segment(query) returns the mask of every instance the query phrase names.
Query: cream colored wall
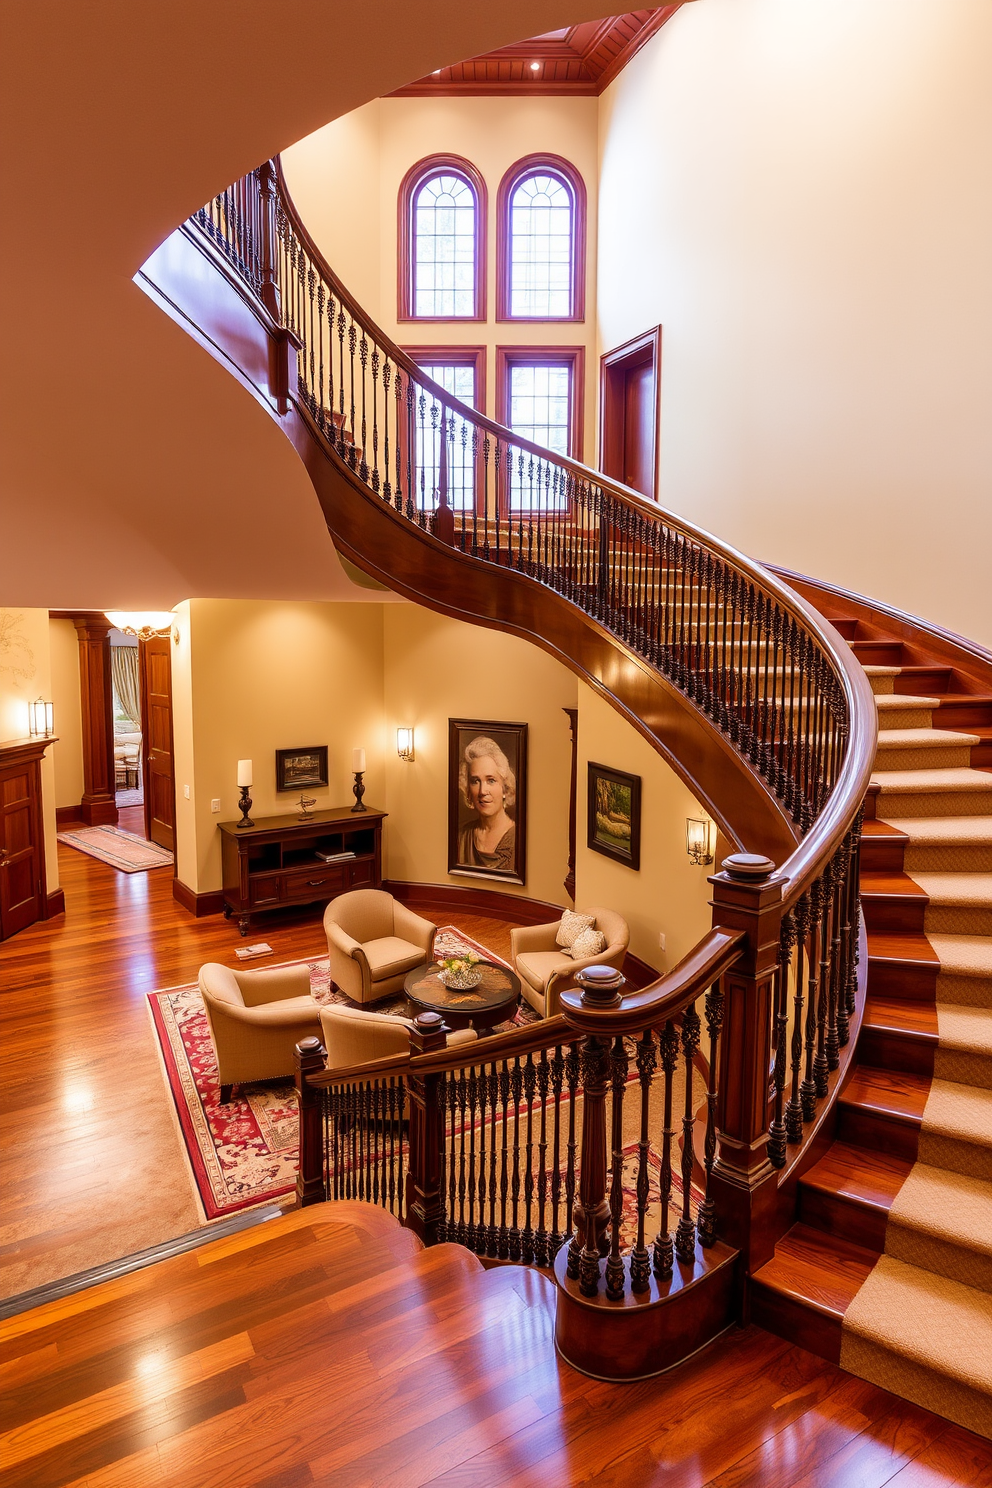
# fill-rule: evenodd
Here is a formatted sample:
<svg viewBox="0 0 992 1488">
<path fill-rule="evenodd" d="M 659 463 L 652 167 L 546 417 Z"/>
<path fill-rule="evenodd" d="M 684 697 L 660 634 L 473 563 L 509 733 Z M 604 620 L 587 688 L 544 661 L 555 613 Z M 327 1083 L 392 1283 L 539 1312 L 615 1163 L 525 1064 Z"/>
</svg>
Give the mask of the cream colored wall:
<svg viewBox="0 0 992 1488">
<path fill-rule="evenodd" d="M 49 623 L 51 670 L 51 689 L 58 740 L 52 751 L 54 761 L 55 807 L 74 807 L 80 804 L 84 788 L 81 706 L 78 638 L 73 621 L 64 619 L 52 619 Z"/>
<path fill-rule="evenodd" d="M 191 602 L 187 601 L 174 607 L 174 633 L 178 635 L 178 642 L 173 644 L 171 666 L 174 786 L 175 796 L 175 841 L 176 873 L 177 879 L 195 892 L 199 891 L 197 823 L 196 808 L 193 721 L 192 633 Z M 211 815 L 205 830 L 211 839 L 217 834 L 213 823 L 220 819 Z M 229 782 L 225 782 L 227 802 L 233 797 Z M 210 845 L 204 844 L 204 856 L 209 857 Z M 223 819 L 234 813 L 223 811 Z"/>
<path fill-rule="evenodd" d="M 292 813 L 296 797 L 275 790 L 275 749 L 329 744 L 329 786 L 306 792 L 316 798 L 316 810 L 350 801 L 352 749 L 358 745 L 367 749 L 367 804 L 376 804 L 383 790 L 382 649 L 382 605 L 193 600 L 180 623 L 180 645 L 174 648 L 174 676 L 185 697 L 175 708 L 177 804 L 179 808 L 179 878 L 198 893 L 221 888 L 220 820 L 238 820 L 237 762 L 243 757 L 253 760 L 252 818 Z M 220 813 L 210 811 L 213 797 L 221 800 Z M 194 845 L 189 844 L 189 824 L 193 827 Z"/>
<path fill-rule="evenodd" d="M 33 608 L 0 608 L 0 741 L 21 739 L 29 735 L 28 704 L 40 697 L 52 701 L 52 674 L 48 610 Z M 56 828 L 56 786 L 53 747 L 49 745 L 41 762 L 42 812 L 44 836 L 47 890 L 49 896 L 59 885 Z"/>
<path fill-rule="evenodd" d="M 987 570 L 992 541 L 989 493 L 992 471 L 992 110 L 992 4 L 978 0 L 709 0 L 680 9 L 601 98 L 598 331 L 603 350 L 660 321 L 664 327 L 661 446 L 662 501 L 755 555 L 894 603 L 988 644 L 992 642 Z"/>
<path fill-rule="evenodd" d="M 400 880 L 485 888 L 566 905 L 563 883 L 567 871 L 570 750 L 568 721 L 561 709 L 575 706 L 577 682 L 572 674 L 539 649 L 517 638 L 443 617 L 411 604 L 384 611 L 384 685 L 386 733 L 387 876 Z M 526 883 L 522 886 L 447 875 L 447 770 L 449 717 L 528 723 L 528 809 Z M 404 764 L 395 753 L 395 730 L 399 725 L 415 727 L 416 761 Z"/>
<path fill-rule="evenodd" d="M 661 973 L 672 968 L 711 927 L 709 875 L 714 867 L 695 867 L 689 862 L 685 845 L 686 818 L 706 816 L 703 809 L 671 769 L 648 743 L 587 685 L 578 684 L 578 821 L 576 865 L 576 909 L 601 905 L 620 911 L 631 927 L 630 951 Z M 641 776 L 641 868 L 639 872 L 586 847 L 586 793 L 589 761 Z M 665 951 L 659 946 L 659 933 L 666 934 Z"/>
<path fill-rule="evenodd" d="M 487 345 L 487 412 L 495 413 L 495 346 L 500 345 L 582 345 L 586 346 L 585 457 L 590 458 L 595 446 L 597 414 L 595 328 L 598 105 L 596 98 L 534 98 L 394 99 L 382 98 L 342 117 L 282 153 L 287 182 L 302 218 L 333 269 L 385 331 L 402 345 Z M 498 185 L 507 168 L 524 155 L 536 152 L 558 153 L 576 166 L 586 185 L 588 204 L 586 322 L 582 323 L 497 323 L 495 319 L 495 210 Z M 397 323 L 397 198 L 404 175 L 418 160 L 435 153 L 454 153 L 471 161 L 485 178 L 488 195 L 488 322 Z"/>
</svg>

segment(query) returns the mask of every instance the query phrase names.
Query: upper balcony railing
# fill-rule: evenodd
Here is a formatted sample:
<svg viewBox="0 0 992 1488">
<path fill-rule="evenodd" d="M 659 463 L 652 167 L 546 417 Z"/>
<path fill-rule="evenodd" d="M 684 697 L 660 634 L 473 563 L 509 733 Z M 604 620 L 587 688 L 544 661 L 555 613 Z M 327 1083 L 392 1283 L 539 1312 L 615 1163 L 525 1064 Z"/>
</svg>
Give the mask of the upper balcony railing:
<svg viewBox="0 0 992 1488">
<path fill-rule="evenodd" d="M 703 1251 L 721 1239 L 744 1256 L 745 1272 L 766 1258 L 776 1233 L 765 1194 L 769 1181 L 784 1181 L 826 1113 L 843 1072 L 852 1021 L 860 1015 L 858 861 L 861 811 L 874 757 L 877 715 L 865 674 L 833 627 L 779 579 L 714 537 L 583 464 L 538 446 L 447 394 L 381 331 L 330 270 L 295 212 L 277 163 L 269 162 L 208 204 L 186 228 L 207 238 L 222 261 L 265 307 L 264 321 L 292 354 L 282 406 L 331 459 L 356 502 L 371 501 L 440 554 L 439 544 L 479 565 L 479 579 L 513 573 L 566 603 L 612 645 L 658 675 L 727 745 L 739 774 L 749 773 L 792 827 L 793 851 L 777 866 L 743 828 L 733 834 L 752 851 L 732 856 L 714 877 L 713 930 L 679 966 L 640 993 L 565 993 L 562 1016 L 535 1032 L 516 1031 L 450 1052 L 420 1034 L 410 1056 L 351 1071 L 323 1070 L 323 1051 L 306 1050 L 301 1067 L 301 1199 L 356 1192 L 399 1207 L 427 1239 L 458 1238 L 482 1253 L 549 1257 L 562 1230 L 557 1201 L 575 1192 L 573 1237 L 559 1282 L 590 1302 L 604 1281 L 608 1298 L 656 1299 L 670 1282 L 672 1247 L 682 1266 L 707 1268 Z M 661 1207 L 666 1227 L 676 1167 L 673 1080 L 682 1069 L 682 1190 L 678 1228 L 657 1236 L 648 1267 L 645 1237 L 653 1080 L 660 1062 L 663 1079 Z M 639 1091 L 634 1254 L 619 1253 L 624 1184 L 624 1103 L 632 1062 Z M 533 1139 L 533 1121 L 557 1123 L 570 1089 L 572 1134 L 580 1101 L 582 1138 L 566 1169 L 548 1161 L 547 1139 Z M 394 1108 L 408 1100 L 410 1149 L 405 1158 Z M 480 1109 L 498 1149 L 474 1144 Z M 699 1112 L 693 1098 L 693 1069 L 706 1071 Z M 554 1217 L 546 1223 L 544 1205 L 554 1193 Z"/>
</svg>

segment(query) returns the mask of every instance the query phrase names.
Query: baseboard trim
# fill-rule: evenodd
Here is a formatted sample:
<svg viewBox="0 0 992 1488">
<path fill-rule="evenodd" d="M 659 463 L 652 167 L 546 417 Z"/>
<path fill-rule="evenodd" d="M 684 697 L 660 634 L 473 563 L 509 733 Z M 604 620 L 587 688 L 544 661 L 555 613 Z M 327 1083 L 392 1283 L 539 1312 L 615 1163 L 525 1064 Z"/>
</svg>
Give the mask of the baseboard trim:
<svg viewBox="0 0 992 1488">
<path fill-rule="evenodd" d="M 173 878 L 173 898 L 189 913 L 198 918 L 222 912 L 224 899 L 222 890 L 199 893 L 194 891 L 177 878 Z"/>
<path fill-rule="evenodd" d="M 74 825 L 85 825 L 82 815 L 82 809 L 80 803 L 75 805 L 56 808 L 56 824 L 58 828 Z"/>
<path fill-rule="evenodd" d="M 560 918 L 566 906 L 493 890 L 441 884 L 424 884 L 386 879 L 381 886 L 400 901 L 419 913 L 431 914 L 438 913 L 457 915 L 459 911 L 474 913 L 525 925 L 536 925 Z"/>
<path fill-rule="evenodd" d="M 0 1300 L 0 1321 L 6 1319 L 127 1274 L 278 1217 L 292 1210 L 294 1206 L 290 1200 L 286 1205 L 260 1207 L 210 1224 L 198 1230 L 123 1257 Z"/>
<path fill-rule="evenodd" d="M 48 919 L 65 913 L 66 909 L 64 890 L 60 887 L 47 894 L 46 899 L 45 918 Z"/>
</svg>

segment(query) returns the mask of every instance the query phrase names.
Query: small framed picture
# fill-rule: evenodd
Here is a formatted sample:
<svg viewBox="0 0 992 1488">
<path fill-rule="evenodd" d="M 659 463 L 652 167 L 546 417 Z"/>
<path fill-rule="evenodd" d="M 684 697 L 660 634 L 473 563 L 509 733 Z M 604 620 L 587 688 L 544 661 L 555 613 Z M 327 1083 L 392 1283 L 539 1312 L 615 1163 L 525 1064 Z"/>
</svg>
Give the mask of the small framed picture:
<svg viewBox="0 0 992 1488">
<path fill-rule="evenodd" d="M 328 745 L 296 749 L 276 750 L 276 791 L 298 791 L 304 788 L 328 786 Z"/>
<path fill-rule="evenodd" d="M 525 883 L 527 725 L 488 721 L 449 719 L 449 746 L 448 817 L 449 839 L 448 872 L 453 875 L 499 879 L 520 884 Z"/>
<path fill-rule="evenodd" d="M 588 799 L 587 844 L 589 848 L 638 871 L 640 866 L 641 777 L 590 762 L 588 768 Z"/>
</svg>

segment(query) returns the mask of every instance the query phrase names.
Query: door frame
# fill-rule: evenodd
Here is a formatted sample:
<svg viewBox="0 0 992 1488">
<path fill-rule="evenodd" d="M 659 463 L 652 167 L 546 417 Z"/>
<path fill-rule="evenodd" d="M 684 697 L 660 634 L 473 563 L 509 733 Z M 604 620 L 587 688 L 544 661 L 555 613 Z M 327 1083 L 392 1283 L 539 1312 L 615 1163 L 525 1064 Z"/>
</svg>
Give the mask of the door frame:
<svg viewBox="0 0 992 1488">
<path fill-rule="evenodd" d="M 146 649 L 146 640 L 139 638 L 139 686 L 142 736 L 141 751 L 144 833 L 147 841 L 152 843 L 151 828 L 151 798 L 149 761 L 151 732 L 149 727 Z M 177 829 L 173 693 L 172 680 L 173 634 L 171 630 L 168 637 L 169 687 L 170 756 L 172 761 L 173 831 L 173 877 L 177 877 L 177 860 L 176 843 Z"/>
<path fill-rule="evenodd" d="M 657 325 L 600 356 L 600 395 L 599 468 L 614 479 L 621 479 L 617 472 L 623 470 L 623 454 L 625 402 L 623 394 L 628 370 L 645 365 L 651 366 L 654 386 L 651 434 L 651 449 L 652 489 L 645 499 L 658 500 L 659 476 L 661 393 L 661 350 L 662 326 Z"/>
</svg>

